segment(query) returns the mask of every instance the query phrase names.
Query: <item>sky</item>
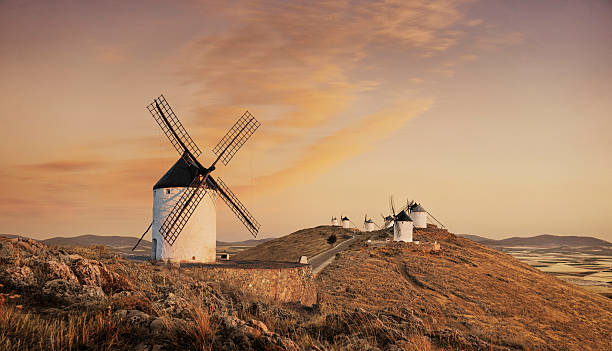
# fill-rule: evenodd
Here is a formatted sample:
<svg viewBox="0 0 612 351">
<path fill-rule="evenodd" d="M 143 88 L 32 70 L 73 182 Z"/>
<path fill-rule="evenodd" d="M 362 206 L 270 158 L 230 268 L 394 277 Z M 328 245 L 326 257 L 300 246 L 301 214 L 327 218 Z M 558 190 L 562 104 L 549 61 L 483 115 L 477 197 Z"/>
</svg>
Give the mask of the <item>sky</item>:
<svg viewBox="0 0 612 351">
<path fill-rule="evenodd" d="M 419 1 L 272 1 L 22 1 L 0 0 L 0 87 L 2 137 L 0 141 L 0 232 L 41 238 L 87 234 L 139 236 L 152 220 L 152 186 L 179 157 L 145 107 L 162 93 L 203 153 L 199 159 L 205 165 L 213 160 L 212 148 L 246 109 L 263 124 L 227 166 L 220 165 L 214 174 L 221 176 L 262 225 L 260 237 L 278 237 L 300 229 L 329 223 L 331 216 L 346 215 L 361 227 L 365 213 L 381 224 L 381 214 L 388 214 L 390 195 L 398 207 L 411 198 L 419 202 L 454 233 L 468 233 L 494 238 L 543 234 L 595 236 L 612 242 L 612 3 L 608 1 L 473 1 L 467 0 Z M 246 240 L 251 235 L 219 200 L 216 234 L 219 240 Z"/>
</svg>

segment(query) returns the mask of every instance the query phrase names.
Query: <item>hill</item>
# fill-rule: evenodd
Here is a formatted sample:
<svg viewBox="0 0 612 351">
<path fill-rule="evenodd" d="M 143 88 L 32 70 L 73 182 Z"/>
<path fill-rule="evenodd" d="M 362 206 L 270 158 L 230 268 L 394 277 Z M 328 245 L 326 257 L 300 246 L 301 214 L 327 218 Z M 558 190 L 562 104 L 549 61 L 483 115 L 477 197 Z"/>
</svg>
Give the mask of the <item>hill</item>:
<svg viewBox="0 0 612 351">
<path fill-rule="evenodd" d="M 377 320 L 384 325 L 390 338 L 407 329 L 418 330 L 432 340 L 451 340 L 457 349 L 505 350 L 509 349 L 578 350 L 611 350 L 610 331 L 612 327 L 612 300 L 571 285 L 519 261 L 509 255 L 439 229 L 424 229 L 415 231 L 415 239 L 421 241 L 421 245 L 397 243 L 381 247 L 368 247 L 366 235 L 316 276 L 321 293 L 320 299 L 340 311 L 362 311 L 350 317 L 356 320 L 346 328 L 359 328 L 358 324 L 366 320 Z M 441 250 L 435 252 L 429 243 L 436 241 L 441 244 Z"/>
<path fill-rule="evenodd" d="M 481 236 L 469 234 L 456 234 L 459 236 L 479 243 L 486 242 L 495 241 L 492 239 L 486 238 Z"/>
<path fill-rule="evenodd" d="M 480 242 L 486 245 L 491 246 L 511 247 L 514 246 L 539 247 L 563 246 L 576 247 L 596 247 L 600 246 L 607 247 L 612 246 L 612 243 L 597 238 L 584 236 L 569 236 L 547 235 L 537 235 L 539 236 L 527 237 L 514 237 L 498 240 L 489 239 Z"/>
<path fill-rule="evenodd" d="M 286 261 L 296 262 L 302 256 L 311 257 L 332 247 L 327 241 L 330 235 L 334 234 L 337 238 L 336 245 L 343 240 L 349 239 L 352 235 L 354 231 L 332 226 L 320 226 L 313 228 L 303 229 L 282 237 L 267 241 L 255 247 L 243 251 L 233 256 L 237 260 L 251 260 Z"/>
</svg>

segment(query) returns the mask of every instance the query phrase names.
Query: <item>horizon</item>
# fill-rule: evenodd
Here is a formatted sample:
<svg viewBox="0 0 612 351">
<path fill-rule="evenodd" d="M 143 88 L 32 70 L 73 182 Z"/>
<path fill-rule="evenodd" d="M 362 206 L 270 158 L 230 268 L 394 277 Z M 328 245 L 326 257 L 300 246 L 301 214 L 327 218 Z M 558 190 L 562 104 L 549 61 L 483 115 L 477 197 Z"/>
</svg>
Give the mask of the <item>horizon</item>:
<svg viewBox="0 0 612 351">
<path fill-rule="evenodd" d="M 202 152 L 199 160 L 206 165 L 213 157 L 211 150 L 246 109 L 263 124 L 227 167 L 219 165 L 215 175 L 221 175 L 262 226 L 259 238 L 283 236 L 301 229 L 327 224 L 332 216 L 348 215 L 359 226 L 365 213 L 380 224 L 380 214 L 388 214 L 390 195 L 400 207 L 407 199 L 415 199 L 453 231 L 500 240 L 508 233 L 527 235 L 589 236 L 612 242 L 612 142 L 612 83 L 612 4 L 608 1 L 462 1 L 350 2 L 332 0 L 317 2 L 239 2 L 226 6 L 197 1 L 140 3 L 0 2 L 0 61 L 3 137 L 0 143 L 0 172 L 5 186 L 0 196 L 0 232 L 44 238 L 107 234 L 139 237 L 152 219 L 152 187 L 179 157 L 145 107 L 162 93 Z M 221 241 L 246 241 L 253 237 L 221 202 L 217 201 L 217 239 Z"/>
</svg>

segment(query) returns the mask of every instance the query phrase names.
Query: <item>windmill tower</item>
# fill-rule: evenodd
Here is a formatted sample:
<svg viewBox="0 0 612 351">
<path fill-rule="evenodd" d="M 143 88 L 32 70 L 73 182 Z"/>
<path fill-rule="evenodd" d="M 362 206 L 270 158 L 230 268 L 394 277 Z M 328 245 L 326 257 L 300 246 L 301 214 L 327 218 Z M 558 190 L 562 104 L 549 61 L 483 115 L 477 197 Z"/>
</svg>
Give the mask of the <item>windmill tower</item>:
<svg viewBox="0 0 612 351">
<path fill-rule="evenodd" d="M 366 232 L 370 232 L 376 230 L 375 228 L 376 224 L 374 223 L 372 219 L 368 219 L 367 215 L 366 213 L 364 220 L 364 228 Z"/>
<path fill-rule="evenodd" d="M 333 226 L 337 226 L 339 225 L 337 217 L 333 216 L 331 219 L 331 225 Z"/>
<path fill-rule="evenodd" d="M 257 129 L 261 125 L 248 111 L 243 114 L 212 151 L 218 156 L 209 167 L 204 167 L 196 158 L 202 153 L 182 125 L 163 96 L 156 98 L 147 108 L 177 151 L 181 157 L 154 186 L 153 220 L 151 225 L 152 229 L 152 258 L 158 260 L 215 262 L 216 240 L 216 199 L 218 195 L 251 233 L 255 238 L 261 226 L 224 182 L 219 178 L 215 179 L 210 175 L 219 160 L 226 166 L 236 153 Z"/>
<path fill-rule="evenodd" d="M 350 229 L 350 221 L 348 217 L 344 216 L 342 216 L 341 220 L 342 224 L 342 228 L 349 229 Z"/>
<path fill-rule="evenodd" d="M 394 232 L 394 236 L 393 241 L 413 242 L 413 223 L 406 211 L 402 210 L 395 218 L 394 225 L 393 224 Z"/>
<path fill-rule="evenodd" d="M 427 228 L 427 212 L 419 203 L 411 202 L 408 207 L 410 217 L 413 222 L 415 228 Z"/>
<path fill-rule="evenodd" d="M 390 199 L 390 204 L 391 210 L 393 214 L 393 232 L 394 234 L 393 241 L 413 242 L 413 223 L 406 211 L 407 210 L 401 210 L 399 214 L 396 215 L 395 212 L 393 200 L 393 196 Z"/>
</svg>

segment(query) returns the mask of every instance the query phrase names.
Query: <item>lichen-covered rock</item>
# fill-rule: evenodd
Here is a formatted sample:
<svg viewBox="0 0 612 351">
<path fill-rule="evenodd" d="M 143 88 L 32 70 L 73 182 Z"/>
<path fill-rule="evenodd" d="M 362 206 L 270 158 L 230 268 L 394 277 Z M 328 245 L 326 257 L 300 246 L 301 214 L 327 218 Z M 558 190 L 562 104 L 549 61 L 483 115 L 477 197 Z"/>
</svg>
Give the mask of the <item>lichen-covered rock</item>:
<svg viewBox="0 0 612 351">
<path fill-rule="evenodd" d="M 59 261 L 49 258 L 32 257 L 25 260 L 24 264 L 25 264 L 37 273 L 38 279 L 39 281 L 44 282 L 56 279 L 61 279 L 77 283 L 78 281 L 76 276 L 64 262 Z"/>
<path fill-rule="evenodd" d="M 34 272 L 27 266 L 16 266 L 4 264 L 0 266 L 0 283 L 9 287 L 20 290 L 25 290 L 31 288 L 35 286 L 37 282 Z"/>
<path fill-rule="evenodd" d="M 82 303 L 100 303 L 105 300 L 106 296 L 100 287 L 89 285 L 80 285 L 76 282 L 62 279 L 55 279 L 47 282 L 42 289 L 42 294 L 44 297 L 57 303 L 68 305 Z"/>
<path fill-rule="evenodd" d="M 97 286 L 101 287 L 105 293 L 110 294 L 126 290 L 132 290 L 133 288 L 131 283 L 124 277 L 116 273 L 111 271 L 102 263 L 95 260 L 91 260 L 80 257 L 72 261 L 72 269 L 78 280 L 81 284 Z"/>
<path fill-rule="evenodd" d="M 190 303 L 185 299 L 172 293 L 169 293 L 166 298 L 160 301 L 155 302 L 155 308 L 165 314 L 178 318 L 190 318 L 192 314 L 192 307 Z"/>
<path fill-rule="evenodd" d="M 148 314 L 138 310 L 117 310 L 113 315 L 115 318 L 126 321 L 130 326 L 144 329 L 148 329 L 152 321 L 156 319 L 156 318 Z"/>
</svg>

